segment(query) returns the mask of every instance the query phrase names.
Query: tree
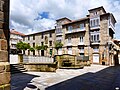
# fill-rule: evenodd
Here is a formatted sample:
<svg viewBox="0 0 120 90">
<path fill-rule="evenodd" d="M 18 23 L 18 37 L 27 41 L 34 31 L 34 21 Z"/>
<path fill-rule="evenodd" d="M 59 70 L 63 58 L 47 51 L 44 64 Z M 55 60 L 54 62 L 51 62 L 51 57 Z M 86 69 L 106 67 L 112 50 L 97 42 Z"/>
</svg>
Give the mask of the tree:
<svg viewBox="0 0 120 90">
<path fill-rule="evenodd" d="M 57 51 L 57 55 L 58 53 L 58 49 L 61 48 L 62 48 L 63 44 L 60 42 L 55 42 L 55 48 Z"/>
<path fill-rule="evenodd" d="M 22 42 L 18 42 L 16 45 L 17 49 L 19 50 L 23 50 L 23 54 L 25 54 L 25 50 L 29 49 L 30 47 L 30 45 L 26 43 Z"/>
<path fill-rule="evenodd" d="M 32 52 L 34 52 L 36 50 L 32 47 L 31 47 L 28 49 Z"/>
<path fill-rule="evenodd" d="M 40 55 L 39 49 L 40 50 L 41 50 L 41 46 L 37 45 L 36 45 L 35 49 L 38 51 L 38 55 Z"/>
</svg>

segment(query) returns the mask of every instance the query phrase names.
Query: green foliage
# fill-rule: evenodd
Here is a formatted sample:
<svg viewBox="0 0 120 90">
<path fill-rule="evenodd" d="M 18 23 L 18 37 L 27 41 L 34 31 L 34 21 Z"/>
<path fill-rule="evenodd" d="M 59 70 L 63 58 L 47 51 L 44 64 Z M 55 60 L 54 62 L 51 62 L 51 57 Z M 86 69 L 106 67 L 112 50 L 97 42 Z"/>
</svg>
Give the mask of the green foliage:
<svg viewBox="0 0 120 90">
<path fill-rule="evenodd" d="M 44 50 L 47 50 L 48 46 L 46 45 L 44 45 Z"/>
<path fill-rule="evenodd" d="M 35 49 L 39 51 L 40 49 L 41 51 L 41 46 L 37 45 L 36 45 Z"/>
<path fill-rule="evenodd" d="M 36 50 L 32 47 L 31 47 L 28 49 L 32 52 Z"/>
<path fill-rule="evenodd" d="M 21 50 L 25 50 L 24 51 L 30 48 L 30 45 L 26 43 L 22 42 L 18 42 L 16 45 L 17 49 Z"/>
<path fill-rule="evenodd" d="M 55 49 L 59 50 L 57 49 L 62 48 L 63 44 L 60 42 L 56 42 L 55 45 Z"/>
<path fill-rule="evenodd" d="M 47 50 L 48 46 L 46 45 L 42 45 L 41 48 L 41 50 Z"/>
</svg>

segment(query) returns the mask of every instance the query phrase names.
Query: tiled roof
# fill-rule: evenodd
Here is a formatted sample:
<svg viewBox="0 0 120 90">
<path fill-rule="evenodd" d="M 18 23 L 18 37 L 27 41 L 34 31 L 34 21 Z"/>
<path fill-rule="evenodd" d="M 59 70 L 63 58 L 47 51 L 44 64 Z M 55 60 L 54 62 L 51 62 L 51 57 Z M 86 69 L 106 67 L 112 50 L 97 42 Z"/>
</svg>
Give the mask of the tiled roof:
<svg viewBox="0 0 120 90">
<path fill-rule="evenodd" d="M 25 36 L 25 34 L 19 32 L 13 29 L 9 31 L 11 32 L 9 33 L 14 34 L 22 36 Z"/>
<path fill-rule="evenodd" d="M 64 25 L 72 24 L 73 23 L 85 20 L 89 19 L 89 17 L 84 17 L 86 18 L 76 19 L 78 20 L 73 20 L 70 22 L 63 24 Z"/>
</svg>

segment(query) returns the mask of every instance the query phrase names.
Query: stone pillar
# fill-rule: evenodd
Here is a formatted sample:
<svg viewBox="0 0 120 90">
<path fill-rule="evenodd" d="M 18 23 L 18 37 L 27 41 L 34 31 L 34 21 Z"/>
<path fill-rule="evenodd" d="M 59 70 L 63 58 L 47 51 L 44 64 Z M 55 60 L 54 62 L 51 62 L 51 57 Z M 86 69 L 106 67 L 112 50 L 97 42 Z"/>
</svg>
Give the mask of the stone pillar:
<svg viewBox="0 0 120 90">
<path fill-rule="evenodd" d="M 0 90 L 10 90 L 10 70 L 9 57 L 8 52 L 9 50 L 9 46 L 8 48 L 9 44 L 9 0 L 0 0 L 0 6 L 1 4 L 0 11 Z"/>
</svg>

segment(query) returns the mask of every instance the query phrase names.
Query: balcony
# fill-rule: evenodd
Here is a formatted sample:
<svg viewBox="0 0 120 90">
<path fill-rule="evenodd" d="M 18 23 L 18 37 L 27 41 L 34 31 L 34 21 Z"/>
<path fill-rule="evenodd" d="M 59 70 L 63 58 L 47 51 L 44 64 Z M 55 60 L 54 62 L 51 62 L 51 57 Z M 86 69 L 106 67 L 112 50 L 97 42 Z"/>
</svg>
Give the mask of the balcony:
<svg viewBox="0 0 120 90">
<path fill-rule="evenodd" d="M 80 49 L 80 53 L 84 53 L 84 49 Z"/>
<path fill-rule="evenodd" d="M 11 44 L 17 44 L 17 42 L 15 41 L 11 41 Z"/>
<path fill-rule="evenodd" d="M 100 25 L 96 25 L 94 26 L 90 26 L 91 31 L 92 30 L 96 29 L 100 29 Z"/>
<path fill-rule="evenodd" d="M 84 45 L 84 42 L 79 42 L 78 46 L 83 45 Z"/>
<path fill-rule="evenodd" d="M 93 52 L 99 52 L 99 49 L 93 49 Z"/>
<path fill-rule="evenodd" d="M 65 34 L 67 34 L 79 32 L 85 31 L 85 28 L 79 29 L 81 28 L 75 28 L 77 29 L 73 29 L 68 31 L 67 30 Z"/>
<path fill-rule="evenodd" d="M 56 35 L 62 35 L 63 33 L 62 28 L 56 28 L 56 33 L 55 31 Z"/>
<path fill-rule="evenodd" d="M 66 46 L 72 46 L 72 43 L 67 43 Z"/>
<path fill-rule="evenodd" d="M 57 34 L 58 36 L 63 34 L 63 32 L 56 32 L 56 36 Z"/>
<path fill-rule="evenodd" d="M 93 45 L 100 44 L 100 40 L 96 40 L 98 41 L 91 41 L 92 46 Z"/>
<path fill-rule="evenodd" d="M 60 37 L 56 37 L 56 40 L 61 40 L 62 42 L 62 36 Z"/>
</svg>

